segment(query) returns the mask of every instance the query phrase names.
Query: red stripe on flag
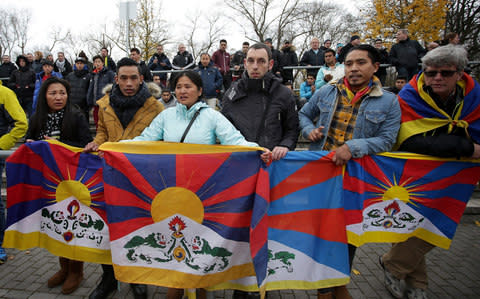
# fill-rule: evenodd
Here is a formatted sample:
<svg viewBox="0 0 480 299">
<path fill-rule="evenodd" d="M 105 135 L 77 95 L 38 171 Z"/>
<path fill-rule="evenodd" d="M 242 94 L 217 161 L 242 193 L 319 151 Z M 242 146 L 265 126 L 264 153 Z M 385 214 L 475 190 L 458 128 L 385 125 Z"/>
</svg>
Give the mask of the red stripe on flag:
<svg viewBox="0 0 480 299">
<path fill-rule="evenodd" d="M 23 184 L 17 184 L 7 188 L 7 209 L 19 203 L 31 201 L 35 200 L 40 198 L 48 192 L 40 186 L 35 185 Z M 55 195 L 55 191 L 52 191 L 52 196 L 50 196 L 51 200 L 55 200 L 56 199 Z M 43 196 L 44 198 L 48 196 Z"/>
<path fill-rule="evenodd" d="M 234 185 L 229 188 L 222 191 L 203 201 L 203 204 L 205 207 L 213 205 L 234 199 L 250 195 L 254 192 L 257 181 L 257 176 L 256 174 Z"/>
<path fill-rule="evenodd" d="M 446 162 L 442 161 L 437 161 L 421 160 L 421 161 L 414 159 L 410 159 L 405 162 L 403 169 L 402 175 L 397 185 L 402 185 L 406 182 L 410 184 L 419 178 L 423 177 L 427 174 L 431 172 L 436 168 L 440 166 Z"/>
<path fill-rule="evenodd" d="M 251 210 L 241 213 L 204 213 L 204 220 L 207 220 L 225 225 L 229 227 L 237 228 L 246 227 L 250 227 L 250 222 L 252 211 Z"/>
<path fill-rule="evenodd" d="M 231 155 L 230 153 L 222 153 L 218 154 L 180 154 L 176 155 L 176 186 L 188 189 L 195 193 L 202 187 L 205 183 Z"/>
<path fill-rule="evenodd" d="M 150 185 L 149 181 L 142 176 L 137 170 L 135 166 L 127 159 L 123 153 L 111 152 L 106 151 L 104 156 L 106 161 L 111 167 L 115 169 L 127 177 L 130 181 L 134 181 L 133 185 L 148 197 L 152 199 L 156 196 L 158 192 Z M 114 165 L 112 164 L 114 161 Z"/>
<path fill-rule="evenodd" d="M 275 200 L 297 191 L 323 182 L 341 174 L 342 172 L 342 166 L 337 166 L 331 162 L 330 154 L 327 160 L 326 155 L 319 160 L 315 161 L 311 161 L 271 189 L 270 194 L 270 201 L 272 202 Z M 321 172 L 317 171 L 321 168 Z"/>
<path fill-rule="evenodd" d="M 462 216 L 465 209 L 466 203 L 449 197 L 444 197 L 440 198 L 436 198 L 432 200 L 427 200 L 419 202 L 425 206 L 435 209 L 441 212 L 449 218 L 458 223 Z"/>
<path fill-rule="evenodd" d="M 402 123 L 419 119 L 420 119 L 424 118 L 421 116 L 411 107 L 400 97 L 398 97 L 398 98 L 402 113 L 401 118 L 401 123 Z"/>
<path fill-rule="evenodd" d="M 268 228 L 269 222 L 267 217 L 263 217 L 261 220 L 253 230 L 251 227 L 250 234 L 250 249 L 252 257 L 255 257 L 260 249 L 264 246 L 267 241 L 268 235 Z"/>
<path fill-rule="evenodd" d="M 77 169 L 78 163 L 80 157 L 80 153 L 76 153 L 60 145 L 49 144 L 52 155 L 64 180 L 74 180 L 76 176 Z"/>
<path fill-rule="evenodd" d="M 145 210 L 150 211 L 151 209 L 151 202 L 149 203 L 144 201 L 134 194 L 124 189 L 117 188 L 117 187 L 105 184 L 104 189 L 105 187 L 105 193 L 109 195 L 107 198 L 107 203 L 111 205 L 120 206 L 127 206 L 138 207 Z"/>
<path fill-rule="evenodd" d="M 349 225 L 361 223 L 363 222 L 363 217 L 362 210 L 345 210 L 345 219 L 346 225 Z"/>
<path fill-rule="evenodd" d="M 347 241 L 345 226 L 345 213 L 343 208 L 338 209 L 319 209 L 306 211 L 302 211 L 286 214 L 272 216 L 268 216 L 269 222 L 269 227 L 282 230 L 296 231 L 301 232 L 315 236 L 319 238 L 331 241 L 346 243 Z"/>
</svg>

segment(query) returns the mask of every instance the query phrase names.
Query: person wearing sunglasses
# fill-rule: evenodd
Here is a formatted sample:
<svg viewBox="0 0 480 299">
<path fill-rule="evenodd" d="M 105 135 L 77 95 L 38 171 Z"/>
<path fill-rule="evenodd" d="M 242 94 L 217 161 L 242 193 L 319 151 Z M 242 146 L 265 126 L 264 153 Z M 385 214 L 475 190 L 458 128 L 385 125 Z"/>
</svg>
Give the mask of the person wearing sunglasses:
<svg viewBox="0 0 480 299">
<path fill-rule="evenodd" d="M 467 62 L 467 52 L 462 46 L 448 45 L 439 47 L 427 53 L 422 59 L 422 71 L 411 80 L 398 94 L 402 113 L 402 120 L 396 146 L 398 150 L 433 156 L 457 158 L 463 157 L 473 159 L 480 159 L 480 87 L 474 79 L 464 72 Z M 403 298 L 405 291 L 408 298 L 426 298 L 426 291 L 428 282 L 425 255 L 435 246 L 416 237 L 412 237 L 406 241 L 394 244 L 389 252 L 380 257 L 380 263 L 384 270 L 386 287 L 395 298 Z M 405 280 L 406 290 L 401 289 L 401 280 Z"/>
</svg>

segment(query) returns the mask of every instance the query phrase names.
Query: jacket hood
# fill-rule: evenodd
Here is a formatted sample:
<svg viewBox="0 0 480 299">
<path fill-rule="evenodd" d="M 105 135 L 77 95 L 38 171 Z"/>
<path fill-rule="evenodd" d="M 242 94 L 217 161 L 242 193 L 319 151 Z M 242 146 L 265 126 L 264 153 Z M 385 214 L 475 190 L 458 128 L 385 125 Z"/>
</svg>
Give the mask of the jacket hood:
<svg viewBox="0 0 480 299">
<path fill-rule="evenodd" d="M 286 46 L 282 46 L 281 51 L 282 49 L 282 52 L 286 51 L 288 47 L 290 49 L 287 51 L 291 52 L 295 52 L 296 51 L 296 47 L 292 45 L 291 45 L 287 47 Z"/>
</svg>

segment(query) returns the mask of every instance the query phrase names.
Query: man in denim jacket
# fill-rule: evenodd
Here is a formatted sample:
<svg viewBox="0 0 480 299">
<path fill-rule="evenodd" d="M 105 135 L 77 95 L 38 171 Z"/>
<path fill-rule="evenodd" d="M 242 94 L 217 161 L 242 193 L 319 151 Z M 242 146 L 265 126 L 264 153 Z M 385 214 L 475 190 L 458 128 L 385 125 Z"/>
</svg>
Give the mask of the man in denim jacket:
<svg viewBox="0 0 480 299">
<path fill-rule="evenodd" d="M 392 93 L 382 90 L 380 80 L 373 75 L 379 69 L 379 53 L 375 48 L 369 45 L 360 45 L 352 48 L 345 57 L 345 76 L 336 82 L 332 82 L 324 86 L 314 94 L 310 100 L 303 107 L 299 113 L 300 127 L 303 136 L 311 141 L 310 150 L 319 150 L 334 151 L 332 161 L 338 165 L 344 165 L 352 158 L 359 158 L 363 156 L 391 150 L 396 140 L 400 125 L 401 113 L 397 97 Z M 345 286 L 332 289 L 323 289 L 319 290 L 318 298 L 345 298 L 351 298 Z M 350 268 L 352 263 L 356 247 L 349 245 Z"/>
</svg>

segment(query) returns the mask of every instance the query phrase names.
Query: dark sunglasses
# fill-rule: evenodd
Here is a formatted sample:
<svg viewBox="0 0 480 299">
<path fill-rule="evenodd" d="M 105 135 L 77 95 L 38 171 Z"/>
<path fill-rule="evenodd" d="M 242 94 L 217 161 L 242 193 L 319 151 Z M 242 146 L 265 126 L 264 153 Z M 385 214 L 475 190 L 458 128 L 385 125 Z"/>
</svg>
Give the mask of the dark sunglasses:
<svg viewBox="0 0 480 299">
<path fill-rule="evenodd" d="M 430 77 L 434 77 L 439 73 L 440 73 L 442 77 L 452 77 L 458 71 L 454 70 L 443 70 L 439 71 L 426 71 L 424 72 L 425 76 Z"/>
</svg>

